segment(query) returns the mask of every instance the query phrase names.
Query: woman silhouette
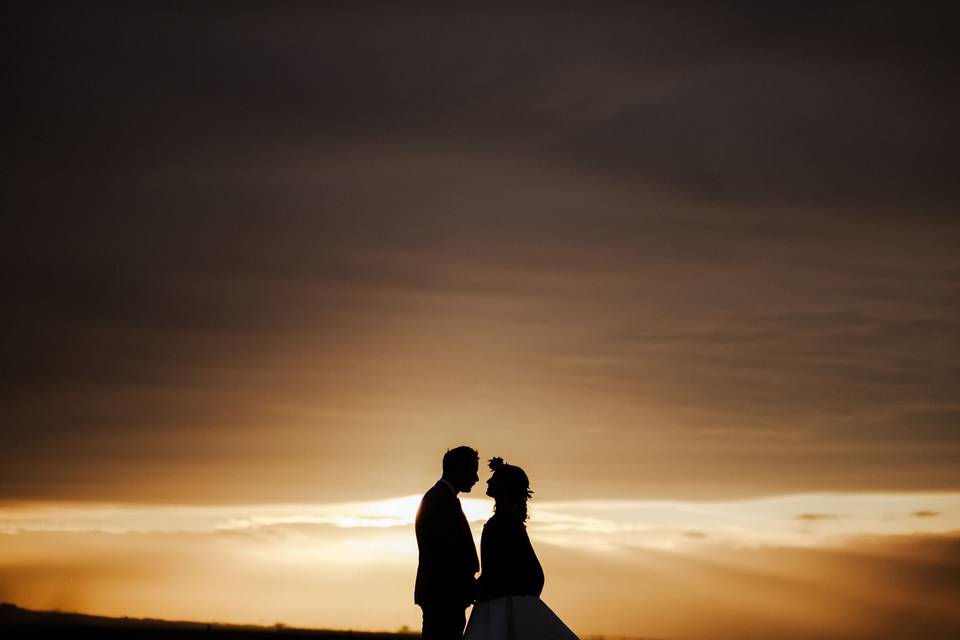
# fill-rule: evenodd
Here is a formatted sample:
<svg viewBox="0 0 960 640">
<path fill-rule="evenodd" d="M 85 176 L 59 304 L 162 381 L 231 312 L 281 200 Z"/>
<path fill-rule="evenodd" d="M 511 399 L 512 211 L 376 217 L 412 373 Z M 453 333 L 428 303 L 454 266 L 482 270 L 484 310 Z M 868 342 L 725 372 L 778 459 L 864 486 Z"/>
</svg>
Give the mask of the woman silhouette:
<svg viewBox="0 0 960 640">
<path fill-rule="evenodd" d="M 500 457 L 490 459 L 489 465 L 493 473 L 488 482 L 487 494 L 495 500 L 495 513 L 484 526 L 481 542 L 481 574 L 478 580 L 478 596 L 464 634 L 464 640 L 577 640 L 576 636 L 539 597 L 542 592 L 544 581 L 543 571 L 526 532 L 527 502 L 532 496 L 527 475 L 520 467 L 506 464 Z"/>
</svg>

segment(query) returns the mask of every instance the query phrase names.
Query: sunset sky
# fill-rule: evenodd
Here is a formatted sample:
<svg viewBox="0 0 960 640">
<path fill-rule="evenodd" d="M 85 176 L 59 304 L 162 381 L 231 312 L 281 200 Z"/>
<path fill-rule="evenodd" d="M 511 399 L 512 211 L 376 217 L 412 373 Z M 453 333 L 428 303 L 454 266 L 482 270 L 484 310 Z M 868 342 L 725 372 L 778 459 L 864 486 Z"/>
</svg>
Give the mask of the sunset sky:
<svg viewBox="0 0 960 640">
<path fill-rule="evenodd" d="M 529 530 L 546 572 L 545 600 L 577 633 L 693 639 L 957 637 L 960 622 L 960 231 L 959 98 L 947 11 L 883 3 L 652 3 L 454 9 L 408 4 L 217 3 L 204 7 L 88 3 L 21 13 L 7 38 L 5 173 L 0 451 L 0 599 L 24 606 L 121 615 L 365 629 L 419 628 L 412 596 L 417 551 L 411 523 L 420 496 L 437 478 L 445 449 L 465 443 L 527 469 L 535 493 Z M 477 536 L 491 508 L 479 485 L 465 503 Z"/>
</svg>

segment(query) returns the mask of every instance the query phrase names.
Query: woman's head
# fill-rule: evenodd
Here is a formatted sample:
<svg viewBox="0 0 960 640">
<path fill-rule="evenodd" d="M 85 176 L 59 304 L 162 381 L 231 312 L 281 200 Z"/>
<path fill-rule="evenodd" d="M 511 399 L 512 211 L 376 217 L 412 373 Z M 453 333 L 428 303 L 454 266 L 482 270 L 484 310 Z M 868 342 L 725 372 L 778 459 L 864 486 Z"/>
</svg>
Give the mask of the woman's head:
<svg viewBox="0 0 960 640">
<path fill-rule="evenodd" d="M 529 487 L 529 480 L 523 469 L 517 466 L 506 464 L 502 458 L 494 457 L 489 462 L 489 467 L 493 473 L 487 483 L 488 487 L 486 494 L 495 499 L 495 509 L 505 508 L 517 513 L 523 521 L 527 519 L 527 511 L 526 504 L 533 494 Z"/>
</svg>

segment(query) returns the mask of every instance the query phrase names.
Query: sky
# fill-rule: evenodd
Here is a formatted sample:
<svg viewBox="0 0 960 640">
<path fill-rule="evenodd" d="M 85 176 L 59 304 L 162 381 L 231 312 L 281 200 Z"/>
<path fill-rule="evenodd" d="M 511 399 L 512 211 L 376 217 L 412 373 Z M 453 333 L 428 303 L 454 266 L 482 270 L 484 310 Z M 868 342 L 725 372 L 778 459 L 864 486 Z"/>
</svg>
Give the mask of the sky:
<svg viewBox="0 0 960 640">
<path fill-rule="evenodd" d="M 560 542 L 532 519 L 530 536 L 543 547 L 549 595 L 566 606 L 580 633 L 717 638 L 755 628 L 784 639 L 809 628 L 768 619 L 778 605 L 713 609 L 707 594 L 722 585 L 761 589 L 750 570 L 803 575 L 776 588 L 807 604 L 821 637 L 881 637 L 869 619 L 930 619 L 929 637 L 957 622 L 916 604 L 952 593 L 943 572 L 956 571 L 960 441 L 960 226 L 956 172 L 960 109 L 946 8 L 848 2 L 787 7 L 765 3 L 652 3 L 496 7 L 280 3 L 195 7 L 92 3 L 21 10 L 8 38 L 5 177 L 0 390 L 0 596 L 19 603 L 135 615 L 231 618 L 229 603 L 253 600 L 263 585 L 228 578 L 229 553 L 254 554 L 245 535 L 274 533 L 290 547 L 266 572 L 278 592 L 354 593 L 338 581 L 362 574 L 358 559 L 309 584 L 332 551 L 301 557 L 298 549 L 350 541 L 379 545 L 385 587 L 376 612 L 312 614 L 306 601 L 267 602 L 256 616 L 322 626 L 385 628 L 418 624 L 411 598 L 410 501 L 435 482 L 444 450 L 465 443 L 525 468 L 542 505 L 570 505 L 564 517 L 613 504 L 622 535 L 610 543 L 601 524 Z M 208 546 L 211 579 L 249 587 L 219 605 L 189 610 L 171 595 L 196 578 L 152 583 L 138 549 L 152 539 L 185 569 Z M 839 576 L 871 586 L 864 557 L 917 563 L 897 597 L 872 593 L 845 618 L 819 590 Z M 588 615 L 572 592 L 596 562 L 615 585 L 647 580 L 664 599 L 641 615 L 604 590 L 623 614 Z M 343 524 L 358 504 L 408 507 L 387 529 Z M 319 512 L 326 518 L 305 534 L 298 521 L 224 530 L 231 518 L 302 517 Z M 701 515 L 681 525 L 668 513 L 631 505 L 681 504 Z M 733 534 L 711 530 L 710 509 L 719 504 L 737 524 Z M 757 500 L 778 526 L 757 534 L 748 523 Z M 689 615 L 652 615 L 692 608 L 715 614 L 717 625 L 691 624 Z M 307 568 L 281 589 L 283 561 Z M 54 589 L 67 566 L 77 569 L 75 587 Z M 83 562 L 90 544 L 106 553 L 100 564 Z M 207 513 L 195 532 L 178 514 Z M 653 543 L 637 527 L 672 531 Z M 100 521 L 104 509 L 125 513 L 118 523 Z M 680 588 L 694 574 L 704 594 Z M 118 599 L 135 582 L 141 596 Z"/>
<path fill-rule="evenodd" d="M 757 639 L 954 638 L 960 625 L 956 604 L 960 591 L 960 492 L 927 494 L 808 494 L 723 501 L 532 501 L 528 531 L 546 575 L 543 600 L 582 637 Z M 386 500 L 328 504 L 272 504 L 203 506 L 34 503 L 0 511 L 0 599 L 35 608 L 125 616 L 349 629 L 419 629 L 418 611 L 411 599 L 418 552 L 412 525 L 419 493 Z M 475 494 L 461 499 L 476 540 L 492 508 L 489 500 Z"/>
</svg>

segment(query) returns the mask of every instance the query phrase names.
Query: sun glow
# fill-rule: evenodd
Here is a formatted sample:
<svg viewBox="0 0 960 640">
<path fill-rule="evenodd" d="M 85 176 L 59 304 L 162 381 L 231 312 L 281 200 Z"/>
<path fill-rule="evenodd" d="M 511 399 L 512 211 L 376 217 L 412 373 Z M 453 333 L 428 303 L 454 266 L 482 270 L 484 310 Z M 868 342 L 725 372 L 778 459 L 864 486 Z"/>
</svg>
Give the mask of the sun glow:
<svg viewBox="0 0 960 640">
<path fill-rule="evenodd" d="M 638 501 L 532 502 L 528 531 L 548 576 L 544 597 L 582 634 L 630 635 L 641 628 L 649 635 L 697 635 L 698 628 L 685 612 L 696 608 L 728 621 L 729 633 L 711 631 L 715 637 L 742 637 L 746 627 L 803 629 L 815 636 L 839 628 L 869 629 L 869 621 L 855 616 L 856 606 L 837 604 L 851 592 L 861 599 L 895 597 L 878 591 L 877 585 L 898 583 L 902 562 L 917 562 L 916 571 L 932 571 L 929 558 L 939 558 L 960 528 L 960 494 L 808 494 L 726 502 Z M 99 614 L 271 624 L 279 620 L 292 625 L 378 629 L 417 628 L 420 613 L 411 600 L 418 550 L 412 527 L 421 496 L 409 495 L 384 500 L 322 504 L 279 504 L 199 507 L 123 505 L 23 504 L 0 508 L 0 598 L 30 608 L 76 610 Z M 489 499 L 464 496 L 460 499 L 477 543 L 493 505 Z M 950 598 L 938 591 L 897 606 L 938 607 Z M 799 617 L 771 618 L 786 602 Z M 813 591 L 792 586 L 802 579 Z M 836 585 L 843 585 L 840 593 L 825 597 Z"/>
<path fill-rule="evenodd" d="M 941 533 L 960 529 L 960 493 L 839 494 L 806 494 L 723 502 L 663 501 L 585 501 L 531 503 L 530 536 L 546 540 L 559 540 L 562 533 L 575 533 L 578 539 L 612 537 L 626 543 L 640 543 L 649 534 L 675 534 L 688 539 L 705 538 L 707 534 L 761 544 L 789 544 L 805 546 L 847 536 Z M 302 528 L 379 531 L 412 527 L 421 496 L 409 495 L 384 500 L 322 504 L 279 504 L 201 507 L 187 506 L 89 505 L 43 503 L 11 505 L 0 508 L 0 533 L 10 535 L 38 533 L 95 533 L 118 534 L 230 532 Z M 486 498 L 460 497 L 464 512 L 475 531 L 493 514 L 492 501 Z"/>
<path fill-rule="evenodd" d="M 412 525 L 421 496 L 411 495 L 376 501 L 339 503 L 194 507 L 121 505 L 25 504 L 0 508 L 0 597 L 25 607 L 79 610 L 93 613 L 271 624 L 279 619 L 289 624 L 374 629 L 416 628 L 419 618 L 411 593 L 418 553 Z M 812 620 L 840 624 L 835 602 L 788 590 L 789 581 L 758 590 L 757 581 L 799 576 L 825 590 L 835 580 L 855 581 L 848 587 L 864 595 L 877 588 L 863 575 L 888 557 L 917 558 L 919 568 L 929 566 L 928 556 L 938 552 L 923 545 L 960 532 L 960 494 L 810 494 L 728 502 L 588 501 L 532 503 L 528 530 L 548 575 L 546 597 L 582 632 L 627 635 L 635 628 L 666 632 L 682 628 L 684 603 L 730 615 L 723 607 L 737 609 L 737 620 L 762 620 L 761 606 L 755 612 L 740 601 L 726 603 L 713 592 L 756 592 L 756 603 L 782 599 L 806 608 Z M 489 499 L 461 496 L 461 501 L 477 542 L 492 505 Z M 646 605 L 619 602 L 635 589 L 642 584 Z M 862 563 L 862 557 L 874 557 L 870 564 L 852 571 L 836 563 Z M 594 574 L 607 576 L 601 584 L 591 579 Z M 360 604 L 377 601 L 376 610 Z M 842 624 L 862 625 L 858 618 Z"/>
</svg>

